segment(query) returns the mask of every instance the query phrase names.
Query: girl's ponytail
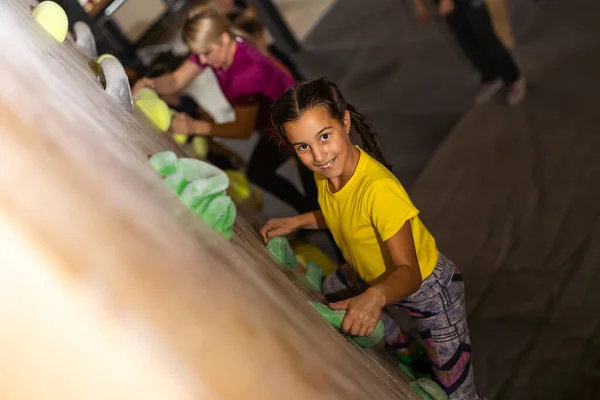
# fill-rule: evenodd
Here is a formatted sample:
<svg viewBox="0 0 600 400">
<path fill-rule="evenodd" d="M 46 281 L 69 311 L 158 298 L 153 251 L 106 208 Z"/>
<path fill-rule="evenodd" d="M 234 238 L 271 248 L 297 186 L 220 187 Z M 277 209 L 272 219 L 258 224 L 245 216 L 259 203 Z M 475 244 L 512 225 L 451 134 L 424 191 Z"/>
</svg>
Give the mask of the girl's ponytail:
<svg viewBox="0 0 600 400">
<path fill-rule="evenodd" d="M 389 170 L 391 171 L 392 167 L 391 165 L 387 163 L 380 148 L 376 134 L 372 130 L 370 126 L 366 121 L 363 115 L 359 113 L 353 105 L 348 103 L 346 107 L 350 114 L 352 124 L 360 136 L 364 150 L 369 154 L 376 159 Z"/>
</svg>

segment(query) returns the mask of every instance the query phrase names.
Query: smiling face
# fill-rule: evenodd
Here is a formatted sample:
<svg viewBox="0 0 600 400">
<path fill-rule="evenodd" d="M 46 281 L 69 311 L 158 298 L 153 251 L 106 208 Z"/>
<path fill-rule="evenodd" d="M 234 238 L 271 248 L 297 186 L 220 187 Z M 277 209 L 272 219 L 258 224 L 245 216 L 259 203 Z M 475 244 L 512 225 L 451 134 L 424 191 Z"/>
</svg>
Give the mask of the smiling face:
<svg viewBox="0 0 600 400">
<path fill-rule="evenodd" d="M 331 181 L 342 181 L 342 185 L 352 175 L 357 161 L 357 151 L 352 145 L 349 138 L 350 124 L 350 116 L 347 110 L 341 122 L 333 118 L 325 108 L 317 106 L 304 111 L 296 121 L 284 123 L 283 128 L 287 138 L 294 148 L 302 163 L 311 170 L 324 176 Z"/>
</svg>

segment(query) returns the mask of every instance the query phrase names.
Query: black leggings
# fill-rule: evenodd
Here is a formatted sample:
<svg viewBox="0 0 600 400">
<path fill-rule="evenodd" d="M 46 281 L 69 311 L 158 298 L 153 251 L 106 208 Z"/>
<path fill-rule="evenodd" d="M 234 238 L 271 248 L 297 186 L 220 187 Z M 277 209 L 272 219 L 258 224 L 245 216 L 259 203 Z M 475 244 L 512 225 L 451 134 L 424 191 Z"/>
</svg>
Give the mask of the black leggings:
<svg viewBox="0 0 600 400">
<path fill-rule="evenodd" d="M 501 78 L 507 86 L 512 84 L 520 78 L 520 72 L 513 58 L 496 34 L 487 8 L 484 3 L 476 7 L 461 3 L 457 3 L 455 9 L 447 18 L 447 24 L 457 40 L 463 52 L 480 73 L 482 82 L 490 82 L 496 79 Z"/>
<path fill-rule="evenodd" d="M 305 213 L 319 209 L 317 198 L 317 189 L 313 173 L 298 160 L 297 163 L 298 171 L 305 194 L 303 194 L 288 180 L 277 173 L 277 171 L 282 164 L 292 157 L 296 158 L 294 152 L 286 148 L 274 139 L 265 134 L 261 134 L 259 140 L 254 149 L 247 166 L 246 174 L 249 180 L 291 206 L 300 213 Z"/>
</svg>

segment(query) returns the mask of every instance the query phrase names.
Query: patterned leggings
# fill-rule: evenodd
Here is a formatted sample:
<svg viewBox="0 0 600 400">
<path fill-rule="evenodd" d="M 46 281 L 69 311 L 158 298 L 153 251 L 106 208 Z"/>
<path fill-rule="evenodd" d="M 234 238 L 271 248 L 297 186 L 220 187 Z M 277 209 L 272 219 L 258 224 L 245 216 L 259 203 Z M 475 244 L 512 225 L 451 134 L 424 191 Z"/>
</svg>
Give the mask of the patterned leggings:
<svg viewBox="0 0 600 400">
<path fill-rule="evenodd" d="M 437 381 L 444 389 L 451 400 L 476 400 L 482 398 L 476 389 L 471 361 L 471 347 L 465 309 L 464 287 L 460 271 L 452 262 L 441 254 L 431 275 L 424 280 L 419 291 L 404 301 L 391 305 L 406 311 L 416 319 L 418 329 Z M 366 284 L 358 278 L 353 268 L 348 265 L 344 265 L 325 279 L 323 286 L 323 294 L 329 298 L 342 296 L 347 298 L 350 290 L 354 289 L 362 293 Z M 384 312 L 381 317 L 385 327 L 385 341 L 391 345 L 396 345 L 403 336 L 396 321 Z"/>
</svg>

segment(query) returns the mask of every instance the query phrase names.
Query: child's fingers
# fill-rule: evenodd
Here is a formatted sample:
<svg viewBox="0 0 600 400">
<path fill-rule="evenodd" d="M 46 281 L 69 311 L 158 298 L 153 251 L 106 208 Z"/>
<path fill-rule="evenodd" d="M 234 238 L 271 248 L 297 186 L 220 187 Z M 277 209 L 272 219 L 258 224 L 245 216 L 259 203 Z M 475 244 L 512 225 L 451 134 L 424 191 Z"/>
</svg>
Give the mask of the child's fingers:
<svg viewBox="0 0 600 400">
<path fill-rule="evenodd" d="M 360 336 L 360 334 L 363 328 L 363 322 L 359 320 L 355 319 L 354 319 L 352 323 L 352 325 L 349 330 L 349 333 L 354 336 Z"/>
<path fill-rule="evenodd" d="M 365 337 L 371 335 L 374 331 L 376 327 L 377 321 L 374 323 L 368 321 L 364 315 L 357 315 L 349 311 L 345 316 L 342 325 L 342 330 L 346 333 L 355 336 Z"/>
<path fill-rule="evenodd" d="M 270 238 L 278 236 L 278 231 L 279 229 L 277 221 L 273 220 L 270 220 L 261 228 L 260 232 L 262 236 L 266 244 Z"/>
<path fill-rule="evenodd" d="M 377 324 L 376 323 L 374 324 L 370 324 L 365 326 L 365 328 L 364 332 L 362 332 L 361 336 L 368 336 L 372 334 L 375 330 Z"/>
<path fill-rule="evenodd" d="M 345 300 L 329 304 L 329 307 L 334 310 L 346 310 L 348 307 L 349 303 L 351 299 L 346 299 L 348 300 Z"/>
<path fill-rule="evenodd" d="M 261 231 L 261 235 L 266 245 L 268 241 L 267 233 L 266 231 Z"/>
<path fill-rule="evenodd" d="M 262 237 L 266 244 L 268 241 L 268 232 L 270 228 L 269 226 L 269 222 L 268 222 L 260 229 L 260 233 Z"/>
<path fill-rule="evenodd" d="M 275 227 L 269 231 L 268 230 L 268 234 L 269 238 L 273 238 L 276 237 L 283 236 L 287 235 L 289 233 L 285 226 L 280 225 Z"/>
<path fill-rule="evenodd" d="M 346 314 L 343 320 L 342 324 L 341 329 L 344 333 L 349 334 L 351 329 L 354 322 L 353 318 Z"/>
<path fill-rule="evenodd" d="M 342 322 L 342 331 L 348 334 L 350 334 L 354 335 L 358 332 L 359 326 L 358 327 L 358 322 L 355 317 L 356 316 L 351 313 L 347 312 L 344 317 L 344 318 Z"/>
<path fill-rule="evenodd" d="M 272 238 L 277 237 L 277 230 L 276 228 L 272 228 L 268 230 L 267 230 L 265 234 L 266 238 L 266 242 Z"/>
<path fill-rule="evenodd" d="M 366 323 L 363 323 L 360 330 L 358 334 L 358 336 L 364 337 L 369 335 L 370 333 L 370 325 Z"/>
</svg>

